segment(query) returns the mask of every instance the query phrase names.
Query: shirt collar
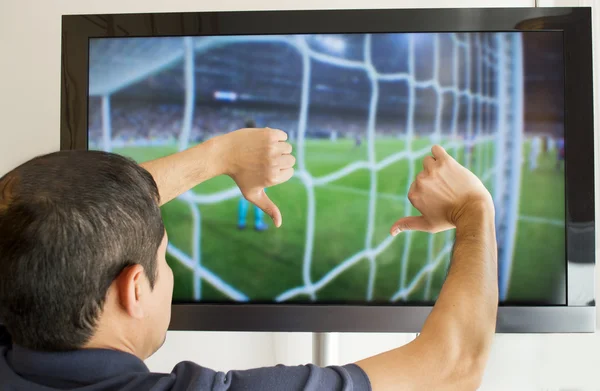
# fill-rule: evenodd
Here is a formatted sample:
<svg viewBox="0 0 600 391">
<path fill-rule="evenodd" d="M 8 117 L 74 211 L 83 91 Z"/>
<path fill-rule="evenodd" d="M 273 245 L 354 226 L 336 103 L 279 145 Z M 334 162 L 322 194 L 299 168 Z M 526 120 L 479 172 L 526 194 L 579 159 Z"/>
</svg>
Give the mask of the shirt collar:
<svg viewBox="0 0 600 391">
<path fill-rule="evenodd" d="M 7 357 L 9 364 L 15 372 L 25 377 L 43 378 L 72 383 L 89 384 L 123 375 L 137 373 L 149 373 L 149 370 L 142 360 L 131 354 L 114 350 L 100 349 L 85 349 L 63 352 L 41 352 L 29 350 L 14 344 Z"/>
</svg>

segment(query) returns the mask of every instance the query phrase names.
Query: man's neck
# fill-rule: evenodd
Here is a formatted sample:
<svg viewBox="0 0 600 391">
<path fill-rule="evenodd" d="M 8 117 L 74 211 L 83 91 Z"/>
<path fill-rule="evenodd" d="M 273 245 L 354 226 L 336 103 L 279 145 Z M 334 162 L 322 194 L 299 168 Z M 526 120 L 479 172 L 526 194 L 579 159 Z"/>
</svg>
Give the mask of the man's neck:
<svg viewBox="0 0 600 391">
<path fill-rule="evenodd" d="M 135 344 L 128 338 L 126 336 L 117 334 L 120 329 L 116 326 L 108 331 L 103 327 L 99 326 L 94 335 L 83 347 L 83 349 L 102 349 L 119 351 L 131 354 L 143 360 L 145 359 L 141 353 L 140 355 L 139 349 L 136 349 Z"/>
</svg>

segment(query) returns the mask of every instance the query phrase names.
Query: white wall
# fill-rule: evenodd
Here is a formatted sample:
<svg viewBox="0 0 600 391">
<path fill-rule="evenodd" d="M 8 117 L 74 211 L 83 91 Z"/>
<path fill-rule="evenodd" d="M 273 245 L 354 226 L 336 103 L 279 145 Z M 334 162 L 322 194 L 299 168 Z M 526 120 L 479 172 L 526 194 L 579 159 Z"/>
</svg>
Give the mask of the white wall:
<svg viewBox="0 0 600 391">
<path fill-rule="evenodd" d="M 95 1 L 69 0 L 0 0 L 0 174 L 35 155 L 57 150 L 59 146 L 60 66 L 60 18 L 61 14 L 265 9 L 373 8 L 418 7 L 534 6 L 534 0 L 456 0 L 451 2 L 440 0 L 408 0 L 402 2 L 391 0 L 256 0 L 251 3 L 243 0 L 220 0 L 218 7 L 195 0 L 111 0 Z M 496 340 L 482 390 L 600 390 L 600 335 L 499 335 Z M 162 350 L 147 361 L 150 368 L 157 371 L 168 371 L 180 360 L 191 360 L 219 370 L 238 369 L 277 364 L 299 364 L 311 361 L 311 334 L 237 333 L 198 333 L 170 332 Z M 397 334 L 347 334 L 336 337 L 338 347 L 336 363 L 345 363 L 398 346 L 409 341 L 414 336 Z M 564 5 L 595 5 L 594 15 L 596 27 L 600 25 L 600 0 L 575 0 L 563 1 L 539 0 L 541 6 Z M 600 28 L 595 29 L 596 109 L 599 105 L 600 47 Z M 599 128 L 600 111 L 596 110 L 596 132 Z M 600 156 L 600 148 L 597 142 L 597 156 Z M 38 32 L 32 32 L 31 26 L 37 27 Z"/>
</svg>

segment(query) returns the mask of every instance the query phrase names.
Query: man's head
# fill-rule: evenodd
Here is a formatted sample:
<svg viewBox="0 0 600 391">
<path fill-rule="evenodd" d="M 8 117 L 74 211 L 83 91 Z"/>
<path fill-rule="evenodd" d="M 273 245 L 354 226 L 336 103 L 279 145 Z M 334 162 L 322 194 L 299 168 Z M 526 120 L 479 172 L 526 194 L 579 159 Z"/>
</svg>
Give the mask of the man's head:
<svg viewBox="0 0 600 391">
<path fill-rule="evenodd" d="M 0 178 L 0 318 L 12 335 L 14 343 L 34 350 L 57 351 L 93 347 L 113 348 L 127 350 L 143 358 L 149 356 L 162 344 L 169 320 L 173 275 L 165 261 L 166 237 L 160 212 L 158 189 L 151 175 L 133 161 L 115 154 L 87 151 L 64 151 L 34 158 Z"/>
</svg>

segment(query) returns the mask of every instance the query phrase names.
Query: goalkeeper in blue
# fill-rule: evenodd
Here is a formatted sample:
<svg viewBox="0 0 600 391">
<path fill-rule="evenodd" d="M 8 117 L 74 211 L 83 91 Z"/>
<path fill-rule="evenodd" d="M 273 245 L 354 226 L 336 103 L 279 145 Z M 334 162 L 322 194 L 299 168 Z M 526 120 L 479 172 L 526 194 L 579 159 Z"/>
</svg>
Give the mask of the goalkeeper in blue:
<svg viewBox="0 0 600 391">
<path fill-rule="evenodd" d="M 247 227 L 247 217 L 249 206 L 249 201 L 242 196 L 239 201 L 238 206 L 238 229 L 243 230 Z M 264 216 L 264 212 L 260 208 L 253 204 L 254 214 L 254 227 L 256 231 L 260 232 L 264 231 L 268 229 L 268 225 L 263 220 Z M 245 124 L 245 128 L 256 128 L 256 123 L 252 120 L 248 120 Z"/>
</svg>

